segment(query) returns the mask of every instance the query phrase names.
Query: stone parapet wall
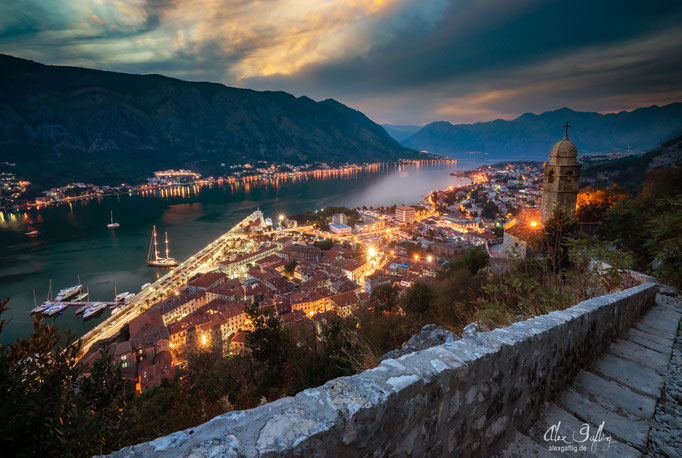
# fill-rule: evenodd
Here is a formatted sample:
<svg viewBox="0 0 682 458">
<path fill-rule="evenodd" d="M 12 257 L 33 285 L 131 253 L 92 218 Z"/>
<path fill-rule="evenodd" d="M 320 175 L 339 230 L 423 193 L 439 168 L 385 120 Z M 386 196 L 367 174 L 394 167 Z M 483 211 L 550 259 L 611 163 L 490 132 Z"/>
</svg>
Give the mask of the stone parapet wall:
<svg viewBox="0 0 682 458">
<path fill-rule="evenodd" d="M 197 427 L 121 450 L 113 455 L 118 457 L 203 456 L 349 456 L 488 456 L 496 451 L 514 429 L 523 430 L 533 422 L 540 407 L 568 386 L 575 375 L 606 349 L 613 339 L 631 326 L 654 302 L 658 285 L 650 282 L 616 293 L 588 300 L 568 309 L 516 323 L 508 327 L 454 341 L 446 338 L 444 343 L 393 359 L 383 360 L 379 366 L 354 376 L 335 379 L 322 386 L 246 411 L 229 412 Z"/>
</svg>

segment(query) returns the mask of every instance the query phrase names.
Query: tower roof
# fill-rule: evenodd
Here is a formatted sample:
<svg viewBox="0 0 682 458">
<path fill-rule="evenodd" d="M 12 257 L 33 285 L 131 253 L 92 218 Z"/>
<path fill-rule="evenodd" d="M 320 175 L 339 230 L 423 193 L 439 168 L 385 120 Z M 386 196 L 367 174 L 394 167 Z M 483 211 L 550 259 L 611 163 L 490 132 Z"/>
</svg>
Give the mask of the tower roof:
<svg viewBox="0 0 682 458">
<path fill-rule="evenodd" d="M 551 150 L 550 155 L 550 160 L 553 158 L 577 158 L 578 152 L 576 146 L 566 137 L 560 141 L 555 144 Z"/>
</svg>

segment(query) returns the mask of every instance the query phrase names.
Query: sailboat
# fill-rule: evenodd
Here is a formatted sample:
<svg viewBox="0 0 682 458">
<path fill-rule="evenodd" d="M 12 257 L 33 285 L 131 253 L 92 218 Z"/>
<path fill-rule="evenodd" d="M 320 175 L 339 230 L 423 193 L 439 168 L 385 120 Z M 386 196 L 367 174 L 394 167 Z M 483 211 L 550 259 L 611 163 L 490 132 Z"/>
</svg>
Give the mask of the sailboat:
<svg viewBox="0 0 682 458">
<path fill-rule="evenodd" d="M 113 217 L 113 211 L 111 211 L 111 217 L 109 225 L 108 223 L 107 226 L 108 228 L 112 229 L 120 227 L 120 225 L 118 222 L 114 222 Z"/>
<path fill-rule="evenodd" d="M 32 314 L 37 313 L 42 313 L 46 311 L 54 305 L 52 298 L 52 280 L 50 279 L 49 289 L 46 301 L 40 305 L 33 308 L 30 313 Z M 35 301 L 35 292 L 34 294 L 34 303 Z"/>
<path fill-rule="evenodd" d="M 176 267 L 179 263 L 176 259 L 169 256 L 169 248 L 167 232 L 165 234 L 165 257 L 159 257 L 157 238 L 156 228 L 154 225 L 146 263 L 151 266 L 158 267 Z"/>
</svg>

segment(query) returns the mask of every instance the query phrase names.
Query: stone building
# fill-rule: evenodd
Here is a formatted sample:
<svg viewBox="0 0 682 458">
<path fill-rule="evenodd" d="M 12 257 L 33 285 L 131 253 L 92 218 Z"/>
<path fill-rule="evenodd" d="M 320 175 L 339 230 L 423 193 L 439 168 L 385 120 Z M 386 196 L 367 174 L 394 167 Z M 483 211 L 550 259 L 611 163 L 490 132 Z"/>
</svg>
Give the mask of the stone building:
<svg viewBox="0 0 682 458">
<path fill-rule="evenodd" d="M 570 216 L 574 220 L 577 197 L 579 189 L 580 166 L 577 162 L 577 147 L 568 139 L 568 130 L 570 126 L 567 122 L 565 138 L 555 144 L 550 153 L 550 160 L 545 165 L 541 211 L 541 220 L 543 224 L 552 217 L 555 207 L 562 206 Z"/>
</svg>

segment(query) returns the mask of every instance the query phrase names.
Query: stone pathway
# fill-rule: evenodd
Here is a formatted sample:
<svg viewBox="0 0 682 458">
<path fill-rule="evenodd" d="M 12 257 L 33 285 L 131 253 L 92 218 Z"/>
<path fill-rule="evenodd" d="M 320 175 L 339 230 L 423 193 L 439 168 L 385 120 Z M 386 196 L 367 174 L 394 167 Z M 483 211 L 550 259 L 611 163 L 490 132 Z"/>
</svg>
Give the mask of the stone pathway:
<svg viewBox="0 0 682 458">
<path fill-rule="evenodd" d="M 547 404 L 531 428 L 524 433 L 518 432 L 498 456 L 504 457 L 553 457 L 557 456 L 618 457 L 661 456 L 682 457 L 682 433 L 680 424 L 682 417 L 682 334 L 679 330 L 679 323 L 682 316 L 682 298 L 658 293 L 654 307 L 625 334 L 616 340 L 607 351 L 589 368 L 579 373 L 573 386 L 562 394 L 556 402 Z"/>
</svg>

